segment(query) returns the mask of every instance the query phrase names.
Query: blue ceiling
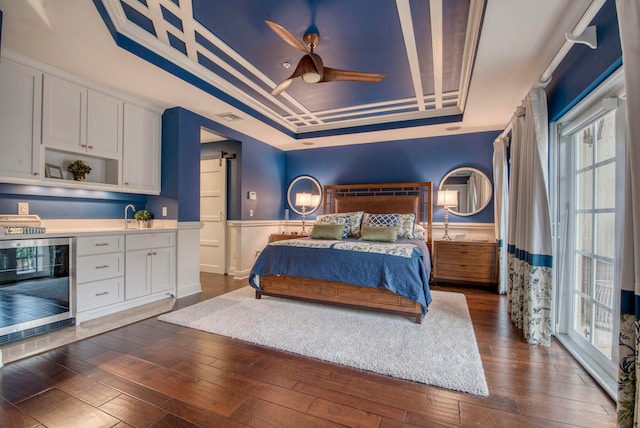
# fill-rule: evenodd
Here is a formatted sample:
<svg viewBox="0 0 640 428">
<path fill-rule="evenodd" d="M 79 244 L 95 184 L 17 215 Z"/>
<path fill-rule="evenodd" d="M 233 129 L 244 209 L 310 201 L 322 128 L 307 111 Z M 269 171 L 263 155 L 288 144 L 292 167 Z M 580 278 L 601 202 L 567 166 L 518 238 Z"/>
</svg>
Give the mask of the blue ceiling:
<svg viewBox="0 0 640 428">
<path fill-rule="evenodd" d="M 229 104 L 296 138 L 399 127 L 458 121 L 462 118 L 480 30 L 485 0 L 387 0 L 375 1 L 301 0 L 93 0 L 117 45 L 159 66 Z M 270 95 L 271 90 L 290 75 L 304 53 L 284 42 L 265 23 L 266 18 L 283 26 L 300 39 L 309 28 L 317 29 L 321 40 L 314 52 L 322 57 L 325 67 L 387 74 L 380 83 L 343 81 L 309 84 L 298 78 L 279 96 Z M 292 66 L 288 69 L 283 66 L 286 61 Z"/>
</svg>

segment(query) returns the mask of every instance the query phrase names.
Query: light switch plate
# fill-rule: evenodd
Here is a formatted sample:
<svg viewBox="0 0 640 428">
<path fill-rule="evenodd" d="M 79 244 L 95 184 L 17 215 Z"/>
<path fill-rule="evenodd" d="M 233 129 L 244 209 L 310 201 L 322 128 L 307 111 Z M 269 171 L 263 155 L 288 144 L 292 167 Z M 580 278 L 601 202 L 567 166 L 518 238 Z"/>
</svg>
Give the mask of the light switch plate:
<svg viewBox="0 0 640 428">
<path fill-rule="evenodd" d="M 29 213 L 29 204 L 26 202 L 18 202 L 18 214 L 21 215 L 28 215 Z"/>
</svg>

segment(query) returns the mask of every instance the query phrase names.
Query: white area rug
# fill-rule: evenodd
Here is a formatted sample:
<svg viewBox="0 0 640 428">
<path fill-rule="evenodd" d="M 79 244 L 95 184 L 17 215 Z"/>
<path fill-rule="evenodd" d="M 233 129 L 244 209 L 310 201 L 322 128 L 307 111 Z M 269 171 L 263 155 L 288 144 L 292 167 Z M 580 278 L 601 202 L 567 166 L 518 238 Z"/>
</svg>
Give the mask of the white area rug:
<svg viewBox="0 0 640 428">
<path fill-rule="evenodd" d="M 321 305 L 265 296 L 258 301 L 251 286 L 240 289 L 177 311 L 161 315 L 159 320 L 238 339 L 335 363 L 400 378 L 483 396 L 488 396 L 488 389 L 465 297 L 458 293 L 432 291 L 433 301 L 420 326 L 405 317 Z"/>
</svg>

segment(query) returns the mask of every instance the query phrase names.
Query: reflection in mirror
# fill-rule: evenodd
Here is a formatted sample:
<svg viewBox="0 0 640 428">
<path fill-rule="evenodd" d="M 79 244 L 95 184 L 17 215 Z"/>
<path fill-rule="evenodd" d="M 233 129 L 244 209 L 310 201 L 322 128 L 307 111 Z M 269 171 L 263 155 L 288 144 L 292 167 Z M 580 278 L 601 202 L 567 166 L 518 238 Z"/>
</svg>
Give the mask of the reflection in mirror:
<svg viewBox="0 0 640 428">
<path fill-rule="evenodd" d="M 458 192 L 458 206 L 450 208 L 449 213 L 462 216 L 469 216 L 478 213 L 486 207 L 491 199 L 492 193 L 492 186 L 488 177 L 482 172 L 474 168 L 462 167 L 450 171 L 443 179 L 440 184 L 439 191 L 446 190 L 453 190 Z"/>
<path fill-rule="evenodd" d="M 316 211 L 320 206 L 322 198 L 322 190 L 319 182 L 314 178 L 310 176 L 300 176 L 296 178 L 289 184 L 287 192 L 287 201 L 293 212 L 302 215 L 308 215 Z"/>
</svg>

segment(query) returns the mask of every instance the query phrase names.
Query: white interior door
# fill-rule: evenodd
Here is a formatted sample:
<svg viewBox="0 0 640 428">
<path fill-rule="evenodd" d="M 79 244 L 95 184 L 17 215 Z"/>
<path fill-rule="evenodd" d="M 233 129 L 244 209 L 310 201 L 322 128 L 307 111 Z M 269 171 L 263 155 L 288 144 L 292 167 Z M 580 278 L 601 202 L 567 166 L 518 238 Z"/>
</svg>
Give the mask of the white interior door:
<svg viewBox="0 0 640 428">
<path fill-rule="evenodd" d="M 200 270 L 204 272 L 224 274 L 226 270 L 226 172 L 227 159 L 206 159 L 201 161 L 200 200 L 200 219 L 204 224 L 200 234 Z"/>
</svg>

